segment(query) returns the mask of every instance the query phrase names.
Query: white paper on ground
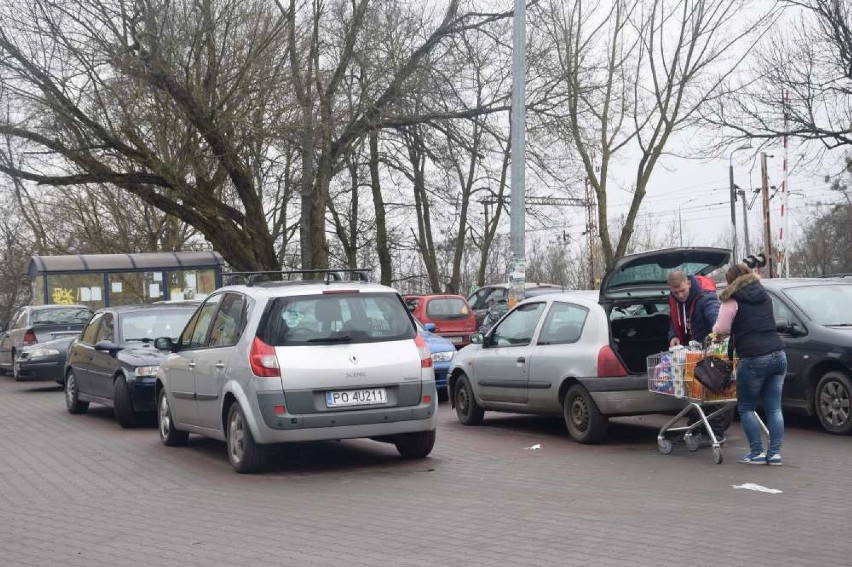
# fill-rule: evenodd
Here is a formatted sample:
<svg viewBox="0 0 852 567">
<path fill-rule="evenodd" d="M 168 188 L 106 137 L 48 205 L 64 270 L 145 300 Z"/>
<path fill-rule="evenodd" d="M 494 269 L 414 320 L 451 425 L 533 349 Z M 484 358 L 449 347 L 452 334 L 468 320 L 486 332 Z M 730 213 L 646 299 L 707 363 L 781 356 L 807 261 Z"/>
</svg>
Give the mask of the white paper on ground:
<svg viewBox="0 0 852 567">
<path fill-rule="evenodd" d="M 746 483 L 741 485 L 731 485 L 735 489 L 744 489 L 751 490 L 773 494 L 778 494 L 783 492 L 778 489 L 774 489 L 765 487 L 754 483 Z"/>
<path fill-rule="evenodd" d="M 535 445 L 528 447 L 525 448 L 528 450 L 536 450 L 541 449 L 541 444 L 535 444 Z"/>
</svg>

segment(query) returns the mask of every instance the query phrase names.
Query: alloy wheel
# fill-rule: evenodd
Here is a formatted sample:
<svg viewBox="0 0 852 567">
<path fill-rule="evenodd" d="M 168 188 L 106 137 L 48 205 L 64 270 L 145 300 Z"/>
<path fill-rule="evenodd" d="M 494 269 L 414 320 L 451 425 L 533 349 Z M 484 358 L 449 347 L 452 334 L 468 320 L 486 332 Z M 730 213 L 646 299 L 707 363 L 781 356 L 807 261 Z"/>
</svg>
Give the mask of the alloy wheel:
<svg viewBox="0 0 852 567">
<path fill-rule="evenodd" d="M 833 426 L 842 426 L 848 422 L 850 418 L 850 393 L 840 382 L 834 381 L 830 381 L 824 385 L 820 393 L 819 402 L 820 411 L 825 422 Z"/>
<path fill-rule="evenodd" d="M 65 385 L 65 391 L 66 403 L 68 407 L 72 407 L 76 403 L 77 399 L 76 390 L 76 385 L 75 378 L 73 372 L 68 374 Z"/>
<path fill-rule="evenodd" d="M 171 421 L 167 397 L 164 392 L 160 397 L 159 412 L 159 427 L 161 438 L 167 438 L 171 430 Z"/>
<path fill-rule="evenodd" d="M 239 411 L 232 413 L 228 431 L 229 439 L 228 448 L 234 463 L 240 463 L 243 458 L 244 449 L 245 425 L 241 413 Z"/>
</svg>

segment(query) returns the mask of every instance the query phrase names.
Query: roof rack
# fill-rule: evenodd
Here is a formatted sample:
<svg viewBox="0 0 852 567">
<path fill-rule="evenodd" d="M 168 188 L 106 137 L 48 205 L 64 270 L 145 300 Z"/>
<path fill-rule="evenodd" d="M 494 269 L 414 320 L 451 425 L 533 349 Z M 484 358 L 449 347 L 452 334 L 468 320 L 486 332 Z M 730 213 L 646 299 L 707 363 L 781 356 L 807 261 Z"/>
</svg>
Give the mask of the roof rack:
<svg viewBox="0 0 852 567">
<path fill-rule="evenodd" d="M 290 276 L 297 274 L 305 275 L 310 274 L 325 274 L 324 283 L 329 284 L 333 281 L 335 282 L 344 281 L 340 273 L 347 273 L 354 274 L 359 282 L 369 282 L 368 274 L 372 272 L 370 268 L 339 268 L 335 269 L 314 269 L 292 270 L 257 271 L 239 272 L 231 272 L 223 273 L 223 277 L 229 278 L 234 277 L 240 277 L 244 278 L 245 284 L 250 287 L 257 283 L 265 276 L 277 275 L 282 276 L 282 281 L 295 283 L 299 282 L 308 283 L 316 283 L 317 280 L 293 280 Z M 286 280 L 283 276 L 287 276 Z"/>
</svg>

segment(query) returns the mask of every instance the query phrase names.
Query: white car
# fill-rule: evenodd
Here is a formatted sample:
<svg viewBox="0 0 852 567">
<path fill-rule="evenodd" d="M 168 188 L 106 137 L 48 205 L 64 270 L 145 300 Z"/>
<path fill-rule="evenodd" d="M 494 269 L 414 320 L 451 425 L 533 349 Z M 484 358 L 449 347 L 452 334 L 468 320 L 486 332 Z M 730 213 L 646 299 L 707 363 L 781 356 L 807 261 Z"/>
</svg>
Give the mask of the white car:
<svg viewBox="0 0 852 567">
<path fill-rule="evenodd" d="M 159 435 L 164 445 L 186 444 L 190 432 L 226 441 L 231 464 L 238 473 L 254 472 L 265 466 L 268 444 L 365 437 L 395 444 L 402 457 L 419 458 L 429 455 L 435 442 L 437 396 L 431 354 L 399 294 L 389 287 L 357 281 L 329 281 L 288 281 L 229 286 L 212 293 L 198 309 L 176 343 L 164 338 L 157 340 L 157 347 L 172 351 L 161 366 L 157 381 Z"/>
</svg>

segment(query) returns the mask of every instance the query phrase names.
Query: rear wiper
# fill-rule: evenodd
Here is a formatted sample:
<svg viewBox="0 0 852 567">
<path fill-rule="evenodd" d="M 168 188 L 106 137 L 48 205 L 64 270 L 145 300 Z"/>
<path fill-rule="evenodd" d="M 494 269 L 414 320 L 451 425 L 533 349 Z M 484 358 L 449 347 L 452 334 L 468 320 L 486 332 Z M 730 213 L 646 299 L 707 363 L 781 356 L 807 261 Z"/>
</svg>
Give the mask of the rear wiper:
<svg viewBox="0 0 852 567">
<path fill-rule="evenodd" d="M 852 326 L 852 323 L 828 323 L 824 325 L 826 326 L 835 327 L 848 327 Z"/>
<path fill-rule="evenodd" d="M 306 341 L 307 343 L 328 342 L 349 342 L 352 340 L 350 336 L 346 335 L 342 335 L 340 336 L 329 337 L 321 338 L 313 338 Z"/>
</svg>

